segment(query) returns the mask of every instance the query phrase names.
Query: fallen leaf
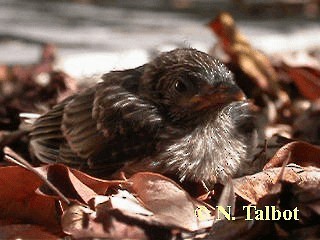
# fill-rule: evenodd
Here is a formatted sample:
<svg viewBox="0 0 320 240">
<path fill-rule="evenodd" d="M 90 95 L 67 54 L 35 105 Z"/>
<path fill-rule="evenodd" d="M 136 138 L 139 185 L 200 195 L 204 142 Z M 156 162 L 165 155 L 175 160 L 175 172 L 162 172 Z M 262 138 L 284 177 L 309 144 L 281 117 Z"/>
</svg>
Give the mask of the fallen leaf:
<svg viewBox="0 0 320 240">
<path fill-rule="evenodd" d="M 39 226 L 35 225 L 25 224 L 14 224 L 10 225 L 0 226 L 0 239 L 5 239 L 9 240 L 10 239 L 14 240 L 19 239 L 38 239 L 55 240 L 59 238 L 61 236 L 54 235 L 48 232 Z"/>
<path fill-rule="evenodd" d="M 310 218 L 311 214 L 310 209 L 315 215 L 320 216 L 320 191 L 319 193 L 320 185 L 320 168 L 310 167 L 309 171 L 304 171 L 299 174 L 302 180 L 294 184 L 290 184 L 290 192 L 292 193 L 293 199 L 291 199 L 291 202 L 295 202 L 293 208 L 297 205 L 301 214 L 304 214 L 305 218 Z"/>
<path fill-rule="evenodd" d="M 311 166 L 320 167 L 320 147 L 304 142 L 295 141 L 290 143 L 289 143 L 280 148 L 273 157 L 264 167 L 264 169 L 281 166 L 284 161 L 290 156 L 289 163 L 293 163 L 297 164 L 301 166 Z"/>
<path fill-rule="evenodd" d="M 68 169 L 77 179 L 90 188 L 98 194 L 101 195 L 105 194 L 107 190 L 111 187 L 118 186 L 126 182 L 125 180 L 106 180 L 94 177 L 87 174 L 83 172 L 72 168 L 68 168 Z"/>
<path fill-rule="evenodd" d="M 234 188 L 237 195 L 249 202 L 256 205 L 260 199 L 269 194 L 272 188 L 279 180 L 279 175 L 283 168 L 271 168 L 255 174 L 254 175 L 246 176 L 239 178 L 233 180 Z M 301 172 L 309 170 L 298 167 L 291 166 L 293 167 L 286 166 L 284 170 L 282 180 L 288 182 L 292 183 L 296 183 L 302 181 L 301 176 Z"/>
<path fill-rule="evenodd" d="M 97 217 L 96 213 L 89 209 L 84 206 L 78 205 L 74 205 L 66 210 L 62 217 L 62 225 L 64 232 L 70 235 L 75 238 L 100 238 L 123 239 L 148 239 L 143 229 L 135 225 L 130 224 L 122 222 L 118 220 L 113 216 L 109 214 L 104 213 L 103 217 L 101 216 Z"/>
<path fill-rule="evenodd" d="M 56 211 L 55 200 L 48 197 L 39 195 L 35 193 L 36 189 L 43 184 L 43 181 L 33 173 L 18 166 L 11 166 L 7 167 L 0 167 L 0 196 L 1 194 L 0 203 L 0 219 L 10 219 L 14 222 L 20 222 L 34 224 L 38 224 L 50 229 L 60 229 L 58 218 L 58 212 Z"/>
<path fill-rule="evenodd" d="M 158 174 L 145 172 L 146 173 L 141 172 L 132 176 L 129 181 L 133 184 L 129 186 L 133 193 L 137 194 L 139 199 L 145 208 L 152 212 L 155 215 L 148 218 L 163 224 L 165 226 L 169 226 L 187 230 L 188 231 L 194 231 L 211 226 L 212 222 L 205 218 L 203 222 L 196 216 L 195 211 L 200 207 L 208 208 L 207 206 L 190 197 L 188 193 L 186 192 L 173 181 L 172 180 Z"/>
<path fill-rule="evenodd" d="M 320 71 L 317 72 L 316 73 L 314 69 L 305 68 L 301 67 L 288 67 L 286 70 L 299 90 L 302 96 L 303 96 L 310 100 L 316 100 L 320 98 Z"/>
<path fill-rule="evenodd" d="M 232 63 L 241 69 L 258 88 L 270 95 L 280 97 L 280 92 L 283 96 L 283 92 L 280 89 L 277 83 L 277 74 L 270 61 L 266 55 L 259 51 L 253 48 L 249 42 L 243 34 L 239 31 L 233 18 L 230 14 L 226 12 L 221 12 L 215 19 L 211 21 L 208 25 L 217 36 L 224 51 L 228 54 L 231 59 Z M 285 96 L 286 100 L 288 100 L 288 96 Z M 236 79 L 239 81 L 240 79 Z"/>
<path fill-rule="evenodd" d="M 222 192 L 218 202 L 217 206 L 220 206 L 227 210 L 228 206 L 231 210 L 231 216 L 234 216 L 235 210 L 235 195 L 233 187 L 233 184 L 231 179 L 229 179 Z M 220 219 L 225 220 L 225 216 L 223 214 Z M 218 211 L 216 211 L 216 218 L 218 215 Z"/>
<path fill-rule="evenodd" d="M 105 194 L 108 188 L 112 186 L 117 186 L 124 181 L 111 181 L 95 178 L 74 169 L 71 169 L 64 165 L 60 164 L 55 164 L 40 168 L 42 169 L 42 174 L 70 200 L 76 200 L 82 203 L 90 204 L 88 202 L 99 194 Z M 39 189 L 44 194 L 55 195 L 50 188 L 44 186 Z"/>
</svg>

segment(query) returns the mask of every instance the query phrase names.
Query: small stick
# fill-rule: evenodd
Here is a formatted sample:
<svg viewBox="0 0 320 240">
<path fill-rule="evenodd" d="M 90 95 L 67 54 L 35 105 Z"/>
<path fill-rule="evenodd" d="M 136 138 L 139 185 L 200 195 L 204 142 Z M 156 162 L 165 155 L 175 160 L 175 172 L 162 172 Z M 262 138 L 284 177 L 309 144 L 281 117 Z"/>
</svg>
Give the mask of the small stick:
<svg viewBox="0 0 320 240">
<path fill-rule="evenodd" d="M 47 184 L 49 188 L 59 196 L 66 204 L 70 205 L 70 202 L 67 197 L 65 197 L 63 193 L 57 188 L 44 176 L 35 168 L 28 162 L 16 153 L 11 149 L 9 147 L 5 147 L 4 150 L 5 155 L 5 159 L 26 169 L 32 172 L 36 175 L 42 180 L 43 180 L 45 184 Z"/>
</svg>

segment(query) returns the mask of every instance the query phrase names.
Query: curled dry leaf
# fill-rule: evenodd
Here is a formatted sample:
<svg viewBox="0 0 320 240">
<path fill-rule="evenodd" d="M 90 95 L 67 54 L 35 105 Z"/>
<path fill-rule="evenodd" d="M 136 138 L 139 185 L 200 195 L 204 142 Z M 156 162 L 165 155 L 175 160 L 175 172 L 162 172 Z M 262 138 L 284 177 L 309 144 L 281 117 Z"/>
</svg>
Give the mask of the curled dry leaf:
<svg viewBox="0 0 320 240">
<path fill-rule="evenodd" d="M 249 216 L 243 216 L 241 213 L 241 216 L 237 217 L 232 221 L 224 219 L 224 220 L 216 222 L 213 225 L 206 239 L 223 239 L 227 240 L 231 239 L 252 240 L 266 236 L 272 236 L 274 230 L 274 226 L 272 221 L 262 221 L 248 220 L 247 217 Z M 267 190 L 265 195 L 258 199 L 257 204 L 257 209 L 264 209 L 265 206 L 276 206 L 279 199 L 279 194 L 281 190 L 281 183 L 276 183 L 270 185 Z M 277 179 L 283 178 L 284 170 L 284 166 L 279 172 Z M 254 219 L 254 215 L 255 214 L 251 213 L 251 218 Z M 229 183 L 229 185 L 233 185 L 233 183 Z M 222 193 L 221 197 L 224 195 Z M 219 201 L 219 206 L 221 201 Z"/>
<path fill-rule="evenodd" d="M 74 237 L 93 237 L 132 238 L 144 239 L 145 233 L 149 228 L 162 229 L 176 229 L 182 231 L 195 231 L 209 227 L 213 224 L 211 209 L 207 206 L 193 199 L 173 181 L 159 174 L 145 172 L 135 174 L 126 182 L 121 185 L 128 190 L 118 190 L 118 193 L 107 196 L 96 196 L 94 199 L 95 210 L 91 210 L 84 206 L 80 206 L 76 205 L 66 210 L 62 220 L 63 230 Z M 204 209 L 205 209 L 209 215 L 204 218 Z"/>
<path fill-rule="evenodd" d="M 47 179 L 49 181 L 62 192 L 62 194 L 68 198 L 68 199 L 73 201 L 77 200 L 79 202 L 83 203 L 87 203 L 98 194 L 84 184 L 72 174 L 68 168 L 62 165 L 52 165 L 47 167 L 43 168 L 43 174 Z M 48 195 L 56 195 L 52 191 L 48 186 L 44 185 L 39 189 L 40 193 Z"/>
<path fill-rule="evenodd" d="M 316 100 L 320 98 L 320 73 L 319 69 L 318 71 L 314 69 L 299 67 L 287 67 L 286 71 L 292 79 L 301 94 L 301 95 L 310 100 Z"/>
<path fill-rule="evenodd" d="M 158 174 L 152 173 L 139 173 L 134 175 L 127 181 L 110 181 L 95 179 L 76 170 L 72 170 L 60 164 L 49 165 L 37 168 L 32 168 L 22 159 L 17 155 L 17 162 L 22 166 L 26 167 L 29 171 L 19 167 L 9 167 L 1 168 L 8 174 L 8 170 L 13 169 L 12 173 L 15 181 L 11 184 L 5 184 L 6 189 L 2 189 L 3 195 L 8 196 L 2 204 L 3 214 L 2 218 L 17 217 L 18 219 L 30 217 L 33 223 L 33 217 L 38 220 L 48 216 L 49 213 L 55 221 L 58 214 L 54 206 L 55 200 L 59 197 L 52 195 L 52 188 L 45 188 L 43 184 L 53 184 L 69 202 L 81 202 L 89 206 L 90 200 L 95 200 L 98 204 L 95 211 L 84 212 L 83 209 L 77 210 L 84 214 L 76 219 L 73 210 L 64 205 L 64 209 L 70 209 L 72 216 L 66 214 L 64 228 L 66 233 L 72 233 L 76 236 L 111 237 L 124 238 L 132 235 L 127 235 L 133 228 L 135 233 L 139 235 L 144 234 L 140 227 L 132 226 L 132 222 L 139 222 L 144 225 L 178 229 L 189 231 L 194 231 L 212 226 L 212 215 L 206 206 L 193 199 L 181 188 L 176 183 L 169 179 Z M 110 186 L 119 186 L 120 182 L 134 193 L 121 191 L 116 195 L 100 197 L 97 192 L 103 195 Z M 21 196 L 15 192 L 26 191 L 23 188 L 24 184 L 31 188 L 32 196 L 28 190 L 27 194 L 22 194 L 22 205 L 15 199 Z M 205 208 L 210 214 L 203 219 L 203 213 L 201 216 L 196 214 L 196 210 Z M 47 195 L 39 195 L 34 191 L 38 188 Z M 7 153 L 11 158 L 15 156 L 11 150 L 7 149 Z M 103 215 L 107 217 L 99 220 L 95 218 Z M 124 220 L 116 219 L 114 215 L 121 216 Z M 47 226 L 49 218 L 41 224 Z M 29 200 L 30 195 L 38 201 Z M 32 183 L 28 182 L 28 175 L 32 179 Z M 11 211 L 5 209 L 12 204 Z M 46 210 L 51 212 L 42 211 L 44 203 Z M 25 206 L 27 200 L 29 205 Z M 6 179 L 11 179 L 6 175 Z M 89 225 L 89 228 L 83 227 Z M 15 174 L 19 174 L 20 178 Z M 48 203 L 51 207 L 47 207 Z M 24 211 L 20 211 L 23 207 Z M 55 223 L 56 228 L 58 223 Z"/>
<path fill-rule="evenodd" d="M 241 69 L 258 88 L 270 95 L 280 97 L 280 93 L 282 93 L 277 83 L 277 74 L 270 61 L 266 55 L 259 51 L 253 48 L 249 42 L 243 34 L 238 29 L 234 20 L 230 14 L 225 12 L 224 11 L 208 24 L 211 29 L 217 35 L 219 39 L 223 49 L 229 56 L 233 64 Z M 288 98 L 286 95 L 285 97 L 287 100 Z"/>
<path fill-rule="evenodd" d="M 253 204 L 257 204 L 260 199 L 269 194 L 274 185 L 279 181 L 279 175 L 283 168 L 271 168 L 263 171 L 250 176 L 241 177 L 233 180 L 234 187 L 235 189 L 235 193 L 244 199 Z M 300 167 L 296 165 L 292 166 L 288 165 L 284 170 L 281 180 L 285 182 L 299 184 L 307 184 L 316 182 L 320 182 L 320 172 L 318 168 L 310 167 Z M 310 176 L 314 176 L 311 179 Z"/>
<path fill-rule="evenodd" d="M 54 230 L 61 228 L 57 219 L 57 214 L 55 204 L 55 200 L 46 196 L 42 196 L 35 193 L 36 189 L 43 184 L 43 181 L 33 173 L 18 166 L 12 166 L 8 167 L 0 167 L 0 196 L 1 194 L 0 203 L 0 219 L 4 219 L 13 222 L 20 222 L 38 224 Z"/>
<path fill-rule="evenodd" d="M 313 145 L 306 142 L 295 141 L 290 143 L 289 143 L 280 148 L 269 162 L 265 165 L 264 169 L 281 166 L 284 161 L 289 157 L 289 163 L 295 163 L 301 166 L 311 166 L 320 167 L 320 147 L 318 146 Z"/>
<path fill-rule="evenodd" d="M 248 240 L 254 240 L 260 238 L 264 236 L 273 236 L 274 226 L 272 221 L 264 221 L 246 220 L 247 216 L 243 216 L 237 217 L 235 221 L 223 221 L 213 225 L 209 235 L 210 239 L 225 239 L 227 240 L 237 238 L 235 239 Z M 279 194 L 281 190 L 281 183 L 276 183 L 268 188 L 268 194 L 262 197 L 257 203 L 257 209 L 263 210 L 265 206 L 276 206 L 279 199 Z M 250 215 L 253 220 L 254 218 L 254 214 L 252 211 Z M 282 175 L 281 173 L 278 175 Z M 223 228 L 224 230 L 220 229 Z"/>
<path fill-rule="evenodd" d="M 98 194 L 101 195 L 105 194 L 107 190 L 111 187 L 116 186 L 118 186 L 126 182 L 124 181 L 126 180 L 106 180 L 94 177 L 91 176 L 85 173 L 75 169 L 69 168 L 68 169 L 77 179 L 90 188 Z"/>
<path fill-rule="evenodd" d="M 296 52 L 285 54 L 275 56 L 275 57 L 279 63 L 281 70 L 285 72 L 294 83 L 298 89 L 301 95 L 310 100 L 315 100 L 320 98 L 320 62 L 317 58 L 312 56 L 312 55 L 305 51 Z"/>
<path fill-rule="evenodd" d="M 123 181 L 111 181 L 101 180 L 91 177 L 76 170 L 72 171 L 76 174 L 74 175 L 69 168 L 60 164 L 49 165 L 42 167 L 34 168 L 26 161 L 10 149 L 6 147 L 5 150 L 7 159 L 22 166 L 24 168 L 16 167 L 4 167 L 0 169 L 2 171 L 10 172 L 11 175 L 0 176 L 5 177 L 7 181 L 14 180 L 10 184 L 6 184 L 0 189 L 2 194 L 7 197 L 3 199 L 3 204 L 2 208 L 5 209 L 6 205 L 5 203 L 8 202 L 13 205 L 8 214 L 9 217 L 26 218 L 24 215 L 32 214 L 32 217 L 42 219 L 42 215 L 38 216 L 39 213 L 44 214 L 49 214 L 45 211 L 41 212 L 42 205 L 33 204 L 33 201 L 27 199 L 31 197 L 35 199 L 37 204 L 42 199 L 47 199 L 47 201 L 43 200 L 43 204 L 50 204 L 51 208 L 47 207 L 45 208 L 52 211 L 52 217 L 55 221 L 57 213 L 53 214 L 55 210 L 55 200 L 60 198 L 68 204 L 71 204 L 69 200 L 87 203 L 99 194 L 97 192 L 104 194 L 108 187 L 118 185 Z M 31 188 L 26 194 L 23 188 L 24 183 Z M 30 179 L 23 174 L 19 175 L 20 171 L 26 171 L 30 177 Z M 13 198 L 21 199 L 22 203 L 15 201 L 11 202 Z M 42 195 L 35 194 L 37 189 L 42 189 L 36 193 L 42 193 Z M 6 212 L 4 209 L 3 214 L 4 214 L 3 218 L 6 218 Z M 29 201 L 30 205 L 24 206 L 24 204 Z M 56 195 L 49 196 L 52 192 Z M 24 211 L 20 211 L 20 208 L 24 208 Z M 20 191 L 21 189 L 22 196 L 19 195 Z M 19 217 L 21 213 L 23 217 Z M 15 210 L 19 211 L 16 214 Z"/>
<path fill-rule="evenodd" d="M 292 186 L 291 191 L 299 210 L 303 213 L 305 213 L 304 215 L 308 217 L 311 215 L 310 210 L 314 213 L 320 216 L 320 191 L 319 193 L 320 185 L 320 168 L 309 167 L 309 171 L 304 171 L 298 175 L 304 180 Z"/>
<path fill-rule="evenodd" d="M 119 185 L 122 181 L 109 181 L 95 178 L 88 175 L 79 171 L 72 169 L 72 170 L 64 165 L 60 164 L 56 164 L 41 168 L 43 173 L 47 179 L 65 195 L 69 199 L 76 200 L 80 202 L 88 204 L 90 200 L 97 196 L 99 194 L 104 194 L 110 186 L 114 186 Z M 47 194 L 51 195 L 52 193 L 49 188 L 42 187 L 40 189 L 43 194 Z"/>
<path fill-rule="evenodd" d="M 187 192 L 186 192 L 172 180 L 158 174 L 145 172 L 146 173 L 141 172 L 132 176 L 129 180 L 133 184 L 129 186 L 133 193 L 137 194 L 138 198 L 146 209 L 152 212 L 155 215 L 148 217 L 148 218 L 165 226 L 169 226 L 190 231 L 194 231 L 211 226 L 213 218 L 209 219 L 201 219 L 194 213 L 199 209 L 207 208 L 209 207 L 191 198 Z M 212 211 L 212 209 L 208 209 L 208 211 Z"/>
</svg>

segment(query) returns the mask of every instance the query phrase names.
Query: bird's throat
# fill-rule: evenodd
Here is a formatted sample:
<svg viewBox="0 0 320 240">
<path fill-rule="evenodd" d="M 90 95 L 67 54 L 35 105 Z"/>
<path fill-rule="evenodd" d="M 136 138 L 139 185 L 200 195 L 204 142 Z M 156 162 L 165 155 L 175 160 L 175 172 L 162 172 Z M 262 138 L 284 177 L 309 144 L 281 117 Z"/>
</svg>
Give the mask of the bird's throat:
<svg viewBox="0 0 320 240">
<path fill-rule="evenodd" d="M 162 165 L 163 171 L 176 171 L 181 180 L 204 181 L 208 183 L 225 182 L 229 176 L 234 176 L 241 172 L 243 167 L 245 167 L 250 159 L 253 142 L 253 138 L 252 134 L 243 133 L 237 129 L 242 121 L 250 121 L 247 111 L 242 108 L 248 107 L 243 103 L 234 103 L 227 106 L 217 113 L 213 114 L 208 114 L 207 119 L 198 124 L 191 132 L 169 141 L 161 147 L 164 148 L 158 156 L 156 157 Z"/>
</svg>

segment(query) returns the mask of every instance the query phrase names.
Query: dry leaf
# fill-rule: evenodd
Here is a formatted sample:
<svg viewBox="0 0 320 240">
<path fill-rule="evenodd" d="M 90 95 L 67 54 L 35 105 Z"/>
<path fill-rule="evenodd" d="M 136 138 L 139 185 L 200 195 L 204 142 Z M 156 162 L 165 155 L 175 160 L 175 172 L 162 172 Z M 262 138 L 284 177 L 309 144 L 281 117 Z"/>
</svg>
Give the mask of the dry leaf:
<svg viewBox="0 0 320 240">
<path fill-rule="evenodd" d="M 54 164 L 42 168 L 43 175 L 56 187 L 69 199 L 76 200 L 80 202 L 88 204 L 90 200 L 97 196 L 99 194 L 104 194 L 110 186 L 115 186 L 119 185 L 122 181 L 111 181 L 99 179 L 90 176 L 86 174 L 76 170 L 72 169 L 72 170 L 64 165 L 60 164 Z M 39 188 L 43 194 L 52 194 L 52 191 L 46 187 Z"/>
<path fill-rule="evenodd" d="M 259 200 L 270 193 L 270 189 L 280 180 L 278 179 L 282 168 L 271 168 L 263 171 L 250 176 L 246 176 L 239 178 L 233 180 L 234 187 L 235 193 L 244 199 L 253 204 L 257 204 Z M 320 181 L 320 171 L 318 168 L 310 167 L 300 167 L 296 165 L 291 167 L 290 165 L 284 168 L 283 176 L 281 180 L 285 182 L 299 184 L 307 184 Z M 310 176 L 314 176 L 314 179 L 309 177 Z"/>
<path fill-rule="evenodd" d="M 280 96 L 280 90 L 278 84 L 276 83 L 277 79 L 277 74 L 270 61 L 263 53 L 253 48 L 249 42 L 246 38 L 238 29 L 233 18 L 229 13 L 223 12 L 208 24 L 211 29 L 216 33 L 225 52 L 230 56 L 232 63 L 240 68 L 254 83 L 260 89 L 269 94 L 273 96 Z"/>
<path fill-rule="evenodd" d="M 231 211 L 231 216 L 234 216 L 235 210 L 235 195 L 233 187 L 233 184 L 231 179 L 229 179 L 222 192 L 217 205 L 222 207 L 225 209 L 227 209 L 227 207 L 230 207 Z M 223 214 L 220 219 L 224 220 L 225 218 L 225 216 Z M 217 218 L 218 211 L 216 211 L 216 216 Z"/>
<path fill-rule="evenodd" d="M 46 231 L 42 228 L 36 225 L 24 224 L 14 224 L 10 225 L 0 226 L 0 239 L 5 239 L 9 240 L 10 239 L 14 240 L 19 239 L 38 239 L 55 240 L 59 238 L 59 236 L 56 236 Z"/>
<path fill-rule="evenodd" d="M 193 199 L 173 181 L 165 177 L 158 174 L 145 172 L 133 175 L 127 182 L 122 184 L 122 187 L 127 188 L 127 191 L 118 189 L 118 193 L 107 196 L 97 196 L 94 198 L 95 210 L 88 209 L 87 207 L 75 205 L 67 210 L 62 219 L 63 230 L 74 237 L 109 237 L 122 239 L 128 237 L 133 238 L 137 237 L 143 240 L 146 229 L 154 228 L 160 231 L 163 228 L 177 229 L 187 231 L 194 231 L 207 228 L 211 226 L 213 217 L 211 212 L 212 208 L 208 207 Z M 203 212 L 197 216 L 198 209 L 206 209 L 209 213 L 208 217 L 203 219 Z M 134 235 L 127 235 L 130 231 Z"/>
<path fill-rule="evenodd" d="M 196 210 L 203 207 L 208 208 L 204 205 L 190 197 L 188 193 L 186 192 L 173 181 L 158 174 L 144 172 L 133 175 L 128 181 L 132 182 L 131 188 L 134 194 L 135 192 L 140 200 L 147 209 L 154 213 L 153 219 L 167 226 L 173 226 L 190 231 L 195 231 L 209 226 L 213 223 L 205 219 L 202 223 L 195 213 Z"/>
<path fill-rule="evenodd" d="M 311 210 L 320 217 L 320 191 L 319 193 L 320 185 L 320 168 L 309 167 L 308 171 L 304 171 L 299 174 L 302 180 L 295 184 L 292 184 L 292 187 L 290 189 L 295 200 L 292 199 L 291 201 L 295 201 L 298 206 L 299 211 L 309 218 L 311 214 L 309 210 Z"/>
<path fill-rule="evenodd" d="M 295 141 L 290 143 L 289 143 L 279 149 L 270 161 L 265 165 L 264 169 L 266 169 L 274 167 L 281 166 L 284 161 L 290 156 L 289 163 L 295 163 L 301 166 L 313 166 L 320 167 L 320 147 L 313 145 L 310 144 L 306 142 L 301 142 Z"/>
<path fill-rule="evenodd" d="M 78 205 L 74 205 L 65 211 L 62 217 L 62 225 L 64 232 L 70 235 L 75 238 L 100 238 L 123 239 L 147 239 L 146 235 L 143 229 L 137 226 L 128 224 L 120 221 L 110 214 L 104 213 L 104 215 L 97 217 L 96 213 L 89 209 L 84 206 Z"/>
<path fill-rule="evenodd" d="M 57 213 L 54 199 L 44 196 L 39 195 L 35 193 L 36 189 L 44 183 L 34 173 L 17 166 L 13 166 L 11 167 L 0 167 L 0 196 L 1 194 L 0 203 L 0 218 L 8 220 L 10 219 L 14 222 L 32 223 L 41 225 L 51 229 L 59 229 L 60 227 L 57 217 L 58 213 Z"/>
<path fill-rule="evenodd" d="M 286 69 L 289 75 L 292 79 L 299 90 L 302 96 L 303 96 L 310 100 L 316 100 L 320 98 L 320 71 L 316 72 L 315 71 L 314 69 L 299 67 L 289 67 Z"/>
</svg>

